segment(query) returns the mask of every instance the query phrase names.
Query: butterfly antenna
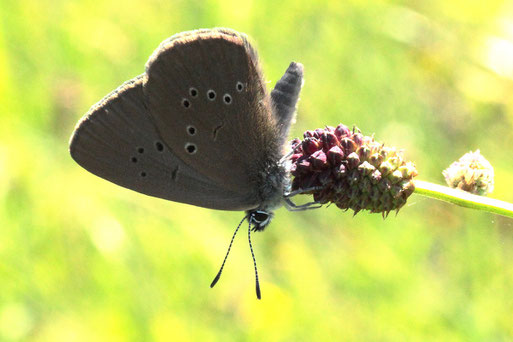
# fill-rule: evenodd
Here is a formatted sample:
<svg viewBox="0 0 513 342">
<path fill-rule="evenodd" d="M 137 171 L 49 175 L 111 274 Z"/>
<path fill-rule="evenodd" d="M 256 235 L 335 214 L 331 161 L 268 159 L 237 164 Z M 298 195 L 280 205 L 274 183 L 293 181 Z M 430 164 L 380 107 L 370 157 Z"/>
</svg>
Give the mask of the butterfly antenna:
<svg viewBox="0 0 513 342">
<path fill-rule="evenodd" d="M 246 215 L 241 221 L 237 227 L 233 235 L 228 248 L 227 252 L 225 256 L 222 264 L 219 271 L 216 276 L 212 282 L 210 286 L 210 288 L 214 287 L 220 278 L 221 274 L 228 256 L 230 251 L 235 237 L 240 227 L 248 215 Z"/>
<path fill-rule="evenodd" d="M 261 298 L 261 294 L 258 276 L 257 266 L 255 257 L 252 246 L 251 239 L 251 220 L 249 220 L 248 237 L 249 244 L 251 252 L 254 265 L 255 274 L 256 284 L 256 294 L 258 299 L 260 300 Z"/>
</svg>

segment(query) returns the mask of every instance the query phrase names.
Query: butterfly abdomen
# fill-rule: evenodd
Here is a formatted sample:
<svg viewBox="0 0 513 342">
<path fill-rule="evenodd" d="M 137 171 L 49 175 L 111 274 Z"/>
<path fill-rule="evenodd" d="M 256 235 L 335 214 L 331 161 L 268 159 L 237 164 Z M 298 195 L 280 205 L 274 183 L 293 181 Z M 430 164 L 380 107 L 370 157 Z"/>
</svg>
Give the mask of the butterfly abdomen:
<svg viewBox="0 0 513 342">
<path fill-rule="evenodd" d="M 289 66 L 285 73 L 277 83 L 271 93 L 271 98 L 273 106 L 273 113 L 277 120 L 281 135 L 287 137 L 289 127 L 294 119 L 295 113 L 300 91 L 303 83 L 303 67 L 301 63 L 292 62 Z"/>
</svg>

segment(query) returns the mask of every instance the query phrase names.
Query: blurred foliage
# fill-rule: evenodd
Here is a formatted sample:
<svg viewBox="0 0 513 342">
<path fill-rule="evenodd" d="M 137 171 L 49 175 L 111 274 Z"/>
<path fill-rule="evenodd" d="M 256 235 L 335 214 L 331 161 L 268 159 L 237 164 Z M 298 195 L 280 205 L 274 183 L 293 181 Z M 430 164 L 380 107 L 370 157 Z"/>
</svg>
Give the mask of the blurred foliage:
<svg viewBox="0 0 513 342">
<path fill-rule="evenodd" d="M 479 148 L 495 168 L 495 198 L 513 202 L 513 24 L 513 3 L 499 0 L 481 1 L 318 1 L 294 0 L 272 1 L 196 0 L 180 1 L 0 0 L 0 341 L 244 341 L 381 340 L 505 341 L 513 338 L 513 226 L 511 220 L 440 203 L 414 195 L 399 215 L 383 221 L 379 215 L 359 214 L 356 218 L 333 207 L 293 214 L 281 208 L 266 233 L 253 235 L 262 284 L 262 302 L 255 299 L 251 260 L 244 234 L 239 235 L 220 283 L 212 290 L 208 285 L 216 273 L 241 213 L 213 211 L 151 198 L 115 186 L 84 171 L 70 159 L 66 146 L 74 125 L 90 106 L 124 81 L 142 72 L 147 58 L 163 39 L 182 30 L 220 26 L 230 27 L 249 34 L 258 47 L 270 88 L 293 59 L 305 65 L 305 79 L 294 136 L 305 130 L 340 123 L 357 124 L 366 135 L 374 132 L 378 140 L 403 148 L 416 163 L 422 179 L 442 183 L 441 171 L 465 152 Z"/>
</svg>

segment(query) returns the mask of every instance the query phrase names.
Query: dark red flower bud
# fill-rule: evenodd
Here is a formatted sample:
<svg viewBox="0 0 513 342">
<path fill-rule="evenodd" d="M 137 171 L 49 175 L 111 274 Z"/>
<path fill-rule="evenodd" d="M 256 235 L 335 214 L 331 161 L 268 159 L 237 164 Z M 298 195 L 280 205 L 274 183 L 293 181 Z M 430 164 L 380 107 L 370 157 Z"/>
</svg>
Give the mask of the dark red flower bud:
<svg viewBox="0 0 513 342">
<path fill-rule="evenodd" d="M 321 144 L 319 140 L 315 138 L 309 137 L 311 138 L 305 138 L 302 143 L 302 149 L 305 154 L 308 155 L 312 154 L 317 151 L 321 148 Z"/>
<path fill-rule="evenodd" d="M 339 141 L 335 134 L 331 132 L 326 132 L 328 133 L 324 133 L 321 137 L 324 149 L 327 150 L 331 149 L 332 147 L 337 146 L 339 145 Z"/>
<path fill-rule="evenodd" d="M 350 138 L 346 137 L 345 137 L 340 140 L 340 145 L 343 149 L 345 155 L 348 155 L 356 150 L 356 144 Z"/>
<path fill-rule="evenodd" d="M 324 132 L 325 132 L 324 129 L 317 128 L 319 129 L 315 129 L 314 137 L 315 137 L 319 139 Z"/>
<path fill-rule="evenodd" d="M 336 146 L 332 146 L 327 153 L 328 159 L 331 165 L 338 165 L 344 158 L 344 154 L 343 150 L 340 147 Z"/>
<path fill-rule="evenodd" d="M 308 130 L 306 131 L 305 131 L 303 135 L 304 137 L 305 138 L 314 137 L 314 131 Z"/>
<path fill-rule="evenodd" d="M 290 141 L 292 147 L 293 147 L 301 143 L 301 140 L 298 138 L 293 139 L 291 142 Z"/>
<path fill-rule="evenodd" d="M 312 138 L 318 139 L 319 141 L 320 137 L 320 134 L 316 131 L 314 131 L 313 134 Z"/>
<path fill-rule="evenodd" d="M 363 176 L 367 176 L 372 174 L 376 169 L 376 168 L 369 163 L 365 161 L 358 166 L 358 170 Z"/>
<path fill-rule="evenodd" d="M 357 152 L 359 156 L 362 161 L 367 161 L 369 158 L 371 153 L 371 149 L 369 147 L 364 145 L 364 146 L 359 147 L 357 150 Z"/>
<path fill-rule="evenodd" d="M 378 168 L 384 159 L 379 153 L 374 153 L 369 157 L 369 161 L 374 167 Z"/>
<path fill-rule="evenodd" d="M 359 165 L 360 161 L 358 154 L 354 152 L 351 152 L 347 157 L 348 165 L 349 169 L 351 169 L 355 168 Z"/>
<path fill-rule="evenodd" d="M 325 168 L 328 166 L 326 154 L 321 150 L 318 150 L 309 157 L 310 161 L 315 171 L 316 170 L 320 170 Z"/>
<path fill-rule="evenodd" d="M 354 133 L 352 137 L 353 140 L 357 146 L 362 146 L 364 138 L 362 134 L 358 132 L 356 133 Z"/>
<path fill-rule="evenodd" d="M 344 137 L 352 135 L 349 129 L 344 125 L 343 124 L 339 124 L 335 129 L 334 134 L 335 132 L 335 134 L 339 140 Z"/>
</svg>

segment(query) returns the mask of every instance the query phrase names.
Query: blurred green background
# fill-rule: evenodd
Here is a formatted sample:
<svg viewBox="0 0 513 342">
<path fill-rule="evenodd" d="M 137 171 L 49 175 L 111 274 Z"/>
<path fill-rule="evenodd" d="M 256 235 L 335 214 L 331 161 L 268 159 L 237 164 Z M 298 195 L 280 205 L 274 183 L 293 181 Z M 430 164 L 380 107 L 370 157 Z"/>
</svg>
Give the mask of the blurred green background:
<svg viewBox="0 0 513 342">
<path fill-rule="evenodd" d="M 92 175 L 73 162 L 68 153 L 68 140 L 76 121 L 95 103 L 124 81 L 142 73 L 147 58 L 163 39 L 187 29 L 227 26 L 249 34 L 257 46 L 271 88 L 292 60 L 305 64 L 305 80 L 293 137 L 323 125 L 354 124 L 388 145 L 402 147 L 420 170 L 419 179 L 442 183 L 441 171 L 464 153 L 479 148 L 496 168 L 495 198 L 513 202 L 513 3 L 505 1 L 328 1 L 287 0 L 277 1 L 182 1 L 0 0 L 0 341 L 306 341 L 333 340 L 356 341 L 513 341 L 513 225 L 510 219 L 464 209 L 413 195 L 398 216 L 382 220 L 380 215 L 345 213 L 333 207 L 295 214 L 280 208 L 268 230 L 252 237 L 262 282 L 262 301 L 255 300 L 253 268 L 245 233 L 238 237 L 220 283 L 213 289 L 209 288 L 242 213 L 213 211 L 147 197 L 114 185 Z"/>
</svg>

